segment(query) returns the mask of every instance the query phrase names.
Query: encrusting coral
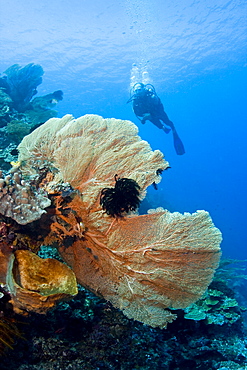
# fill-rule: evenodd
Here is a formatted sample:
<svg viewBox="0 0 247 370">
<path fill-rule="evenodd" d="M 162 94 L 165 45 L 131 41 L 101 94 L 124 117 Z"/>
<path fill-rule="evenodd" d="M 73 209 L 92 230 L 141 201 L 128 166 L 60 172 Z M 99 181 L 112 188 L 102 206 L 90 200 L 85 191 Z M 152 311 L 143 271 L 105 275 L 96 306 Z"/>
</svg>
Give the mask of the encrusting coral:
<svg viewBox="0 0 247 370">
<path fill-rule="evenodd" d="M 20 153 L 19 160 L 22 164 L 21 169 L 24 177 L 33 176 L 39 167 L 46 167 L 55 176 L 45 185 L 45 189 L 53 199 L 53 222 L 50 226 L 50 233 L 45 240 L 47 244 L 57 243 L 59 251 L 64 260 L 71 266 L 77 278 L 78 282 L 111 302 L 128 316 L 152 326 L 164 327 L 177 317 L 169 308 L 185 308 L 200 298 L 210 283 L 220 258 L 221 233 L 214 225 L 208 213 L 202 210 L 192 214 L 171 213 L 163 209 L 152 210 L 146 215 L 138 215 L 133 207 L 122 208 L 130 212 L 121 214 L 122 218 L 115 212 L 108 214 L 102 208 L 100 202 L 102 189 L 114 187 L 116 174 L 121 178 L 134 180 L 138 187 L 138 197 L 141 201 L 145 196 L 146 188 L 153 183 L 157 183 L 161 180 L 160 173 L 169 166 L 159 150 L 152 151 L 148 143 L 140 139 L 137 133 L 137 127 L 129 121 L 107 119 L 94 115 L 88 115 L 75 119 L 69 114 L 60 119 L 52 118 L 23 139 L 18 148 Z M 60 190 L 67 187 L 66 191 Z"/>
</svg>

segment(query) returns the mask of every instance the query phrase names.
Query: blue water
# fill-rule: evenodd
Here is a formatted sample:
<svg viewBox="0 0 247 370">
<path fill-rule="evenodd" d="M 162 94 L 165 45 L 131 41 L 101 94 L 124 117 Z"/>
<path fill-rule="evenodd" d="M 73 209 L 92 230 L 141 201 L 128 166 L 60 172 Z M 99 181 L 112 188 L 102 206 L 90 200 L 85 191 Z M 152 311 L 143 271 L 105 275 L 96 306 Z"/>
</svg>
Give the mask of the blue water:
<svg viewBox="0 0 247 370">
<path fill-rule="evenodd" d="M 60 89 L 64 90 L 64 100 L 58 104 L 58 117 L 70 112 L 76 117 L 90 112 L 104 116 L 131 120 L 139 126 L 141 137 L 149 142 L 153 149 L 161 149 L 172 168 L 163 174 L 163 179 L 157 191 L 151 187 L 147 195 L 150 202 L 167 207 L 170 211 L 191 212 L 201 209 L 209 211 L 216 226 L 222 231 L 224 240 L 222 246 L 225 257 L 247 259 L 247 198 L 246 194 L 247 182 L 246 165 L 247 116 L 246 112 L 247 84 L 246 59 L 247 51 L 247 3 L 240 0 L 118 0 L 69 0 L 43 0 L 39 2 L 30 0 L 1 0 L 0 9 L 0 72 L 4 72 L 11 64 L 18 63 L 23 66 L 31 62 L 41 64 L 45 72 L 42 85 L 38 87 L 38 96 Z M 171 136 L 161 132 L 149 122 L 141 126 L 127 103 L 129 96 L 130 79 L 133 62 L 141 70 L 147 73 L 185 145 L 186 152 L 185 156 L 177 156 L 174 150 Z"/>
</svg>

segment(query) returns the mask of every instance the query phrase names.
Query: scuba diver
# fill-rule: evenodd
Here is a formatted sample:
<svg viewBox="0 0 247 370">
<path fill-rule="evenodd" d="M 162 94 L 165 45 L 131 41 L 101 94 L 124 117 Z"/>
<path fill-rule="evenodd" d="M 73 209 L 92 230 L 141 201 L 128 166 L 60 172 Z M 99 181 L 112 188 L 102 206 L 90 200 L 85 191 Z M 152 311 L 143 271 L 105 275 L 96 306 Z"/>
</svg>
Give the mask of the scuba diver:
<svg viewBox="0 0 247 370">
<path fill-rule="evenodd" d="M 148 120 L 152 122 L 156 126 L 163 131 L 168 134 L 172 129 L 174 145 L 175 150 L 178 155 L 184 155 L 185 151 L 182 141 L 179 137 L 174 125 L 172 121 L 170 121 L 165 111 L 162 103 L 160 99 L 157 95 L 154 88 L 151 84 L 136 83 L 131 90 L 131 96 L 127 103 L 132 102 L 133 106 L 133 110 L 138 119 L 144 124 Z"/>
</svg>

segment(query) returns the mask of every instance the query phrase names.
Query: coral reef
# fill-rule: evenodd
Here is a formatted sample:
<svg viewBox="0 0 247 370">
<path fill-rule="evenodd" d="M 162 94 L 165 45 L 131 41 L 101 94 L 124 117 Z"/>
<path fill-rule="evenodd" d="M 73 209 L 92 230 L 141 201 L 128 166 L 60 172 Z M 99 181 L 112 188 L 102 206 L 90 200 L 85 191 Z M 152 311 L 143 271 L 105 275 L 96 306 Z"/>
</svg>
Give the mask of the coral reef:
<svg viewBox="0 0 247 370">
<path fill-rule="evenodd" d="M 25 340 L 19 339 L 14 349 L 15 352 L 9 351 L 7 356 L 1 357 L 1 369 L 32 370 L 60 370 L 74 369 L 93 370 L 97 369 L 130 370 L 136 369 L 149 370 L 163 370 L 172 369 L 176 370 L 199 369 L 203 370 L 236 369 L 242 370 L 247 367 L 246 336 L 242 329 L 239 321 L 230 326 L 225 323 L 221 326 L 213 325 L 207 325 L 205 321 L 199 321 L 187 320 L 180 314 L 177 320 L 166 329 L 152 328 L 132 320 L 128 320 L 119 310 L 115 309 L 106 302 L 80 287 L 78 295 L 72 300 L 68 302 L 61 302 L 56 308 L 45 315 L 31 314 L 28 318 L 24 317 L 20 319 L 24 324 L 20 325 Z"/>
<path fill-rule="evenodd" d="M 72 267 L 79 283 L 108 300 L 115 306 L 121 309 L 128 316 L 152 326 L 164 327 L 176 318 L 176 314 L 167 308 L 184 308 L 200 298 L 210 283 L 220 258 L 221 233 L 213 224 L 208 212 L 201 211 L 191 214 L 172 213 L 162 209 L 152 210 L 149 214 L 140 216 L 133 210 L 123 217 L 117 219 L 105 213 L 100 204 L 102 189 L 113 187 L 116 173 L 121 178 L 131 179 L 139 185 L 139 200 L 144 199 L 147 186 L 160 181 L 160 173 L 169 166 L 160 151 L 152 151 L 148 143 L 140 139 L 137 133 L 137 127 L 131 122 L 112 119 L 107 119 L 94 115 L 86 115 L 75 120 L 72 116 L 67 115 L 60 119 L 52 118 L 23 139 L 18 148 L 20 152 L 19 159 L 23 176 L 31 176 L 37 172 L 37 168 L 46 167 L 54 175 L 44 188 L 51 196 L 55 194 L 53 201 L 53 221 L 50 227 L 50 234 L 44 239 L 47 244 L 57 243 L 61 256 Z M 63 196 L 59 189 L 62 184 L 68 184 L 75 190 L 72 197 Z"/>
<path fill-rule="evenodd" d="M 20 142 L 24 136 L 28 135 L 30 132 L 30 125 L 27 123 L 20 119 L 16 120 L 14 119 L 7 123 L 6 129 L 6 133 L 10 136 L 9 137 L 12 141 L 13 142 L 20 143 Z"/>
<path fill-rule="evenodd" d="M 117 179 L 130 179 L 138 193 L 135 199 L 144 200 L 147 186 L 160 181 L 160 173 L 169 167 L 161 152 L 151 150 L 148 144 L 138 137 L 136 127 L 130 122 L 87 115 L 76 120 L 69 116 L 59 119 L 52 119 L 26 137 L 19 146 L 20 153 L 19 160 L 8 173 L 1 174 L 1 189 L 9 196 L 8 208 L 12 209 L 10 217 L 0 211 L 0 283 L 0 346 L 15 348 L 14 356 L 1 357 L 1 368 L 22 370 L 29 369 L 103 369 L 142 370 L 165 369 L 242 369 L 247 366 L 246 337 L 242 325 L 242 310 L 236 303 L 235 296 L 223 282 L 226 278 L 221 274 L 221 280 L 210 283 L 219 262 L 221 234 L 215 227 L 207 212 L 201 211 L 191 214 L 172 213 L 161 208 L 150 210 L 144 215 L 138 215 L 137 207 L 132 207 L 127 196 L 127 208 L 122 212 L 123 207 L 118 208 L 118 212 L 106 212 L 100 203 L 103 189 L 115 190 Z M 50 295 L 56 295 L 57 286 L 64 286 L 66 273 L 61 265 L 61 274 L 57 273 L 55 259 L 64 260 L 70 264 L 78 281 L 98 295 L 97 297 L 79 285 L 79 295 L 67 302 L 54 302 L 53 309 L 45 315 L 38 315 L 49 310 Z M 28 213 L 24 213 L 21 223 L 14 212 L 15 202 L 11 200 L 22 190 L 17 185 L 28 186 L 29 202 L 35 202 L 43 195 L 50 202 L 33 221 Z M 73 284 L 68 286 L 64 298 L 68 298 L 67 293 L 77 293 L 75 277 L 70 269 Z M 100 297 L 104 297 L 128 316 L 158 328 L 154 328 L 126 318 L 122 313 Z M 41 247 L 38 253 L 42 259 L 29 251 L 46 242 L 52 246 Z M 195 306 L 205 314 L 203 319 L 198 319 L 191 309 Z M 29 315 L 20 317 L 12 311 L 11 302 L 16 312 Z M 165 330 L 167 324 L 177 316 L 177 320 Z M 193 318 L 187 319 L 186 314 L 193 314 Z M 8 309 L 15 317 L 9 316 Z"/>
<path fill-rule="evenodd" d="M 22 67 L 16 64 L 7 69 L 4 76 L 0 78 L 0 166 L 1 169 L 9 169 L 8 161 L 6 152 L 8 151 L 9 146 L 16 148 L 24 136 L 28 134 L 34 129 L 52 117 L 56 116 L 58 112 L 53 109 L 59 101 L 63 100 L 63 92 L 59 90 L 44 96 L 33 98 L 37 91 L 37 87 L 42 81 L 43 70 L 41 66 L 32 63 Z M 13 155 L 15 161 L 17 157 L 17 152 Z"/>
<path fill-rule="evenodd" d="M 49 119 L 57 116 L 57 112 L 53 109 L 57 104 L 57 103 L 63 99 L 63 93 L 60 89 L 50 94 L 48 94 L 44 96 L 34 98 L 30 103 L 29 107 L 30 108 L 25 111 L 25 117 L 29 123 L 32 129 L 39 126 L 40 124 L 45 122 Z"/>
<path fill-rule="evenodd" d="M 17 161 L 18 152 L 16 148 L 16 144 L 12 143 L 11 143 L 3 149 L 0 148 L 0 159 L 1 169 L 7 171 L 5 170 L 9 170 L 11 167 L 11 162 L 13 162 Z M 5 146 L 5 145 L 6 144 L 2 145 Z M 1 132 L 1 128 L 0 130 Z"/>
<path fill-rule="evenodd" d="M 57 103 L 63 99 L 63 92 L 60 90 L 58 90 L 54 92 L 46 95 L 44 96 L 34 98 L 31 102 L 31 106 L 33 110 L 38 111 L 44 110 L 43 111 L 51 109 L 56 106 Z"/>
<path fill-rule="evenodd" d="M 0 86 L 4 87 L 7 93 L 13 101 L 13 106 L 18 112 L 22 112 L 26 110 L 31 99 L 37 92 L 36 87 L 42 83 L 42 76 L 44 73 L 43 69 L 40 65 L 36 65 L 31 63 L 23 67 L 17 64 L 15 64 L 10 67 L 4 72 L 5 76 L 1 78 Z"/>
<path fill-rule="evenodd" d="M 36 188 L 32 183 L 28 181 L 24 181 L 20 172 L 17 168 L 13 167 L 12 172 L 5 176 L 4 177 L 1 170 L 0 173 L 0 213 L 6 217 L 10 217 L 18 223 L 23 225 L 31 222 L 40 218 L 45 211 L 44 209 L 51 204 L 46 192 L 40 188 Z"/>
<path fill-rule="evenodd" d="M 185 309 L 185 318 L 197 321 L 204 320 L 208 324 L 213 324 L 222 326 L 224 324 L 231 325 L 237 321 L 241 319 L 241 309 L 237 301 L 232 294 L 232 292 L 227 288 L 225 284 L 221 283 L 213 282 L 202 298 Z"/>
<path fill-rule="evenodd" d="M 8 94 L 4 92 L 4 89 L 2 88 L 0 88 L 0 118 L 2 118 L 6 117 L 6 116 L 10 110 L 11 104 L 12 104 L 12 100 Z M 1 127 L 3 120 L 1 120 L 0 123 L 0 128 Z"/>
</svg>

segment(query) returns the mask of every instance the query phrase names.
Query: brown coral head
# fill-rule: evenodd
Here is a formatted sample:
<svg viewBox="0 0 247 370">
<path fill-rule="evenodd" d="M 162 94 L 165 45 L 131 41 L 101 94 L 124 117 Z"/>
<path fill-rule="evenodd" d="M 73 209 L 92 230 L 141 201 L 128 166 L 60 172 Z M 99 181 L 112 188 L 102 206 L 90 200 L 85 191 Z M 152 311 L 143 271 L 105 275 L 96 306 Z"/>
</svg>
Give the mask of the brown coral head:
<svg viewBox="0 0 247 370">
<path fill-rule="evenodd" d="M 135 180 L 126 178 L 118 178 L 118 175 L 115 175 L 115 188 L 106 188 L 102 189 L 100 199 L 100 204 L 107 214 L 113 217 L 122 217 L 126 213 L 130 211 L 135 211 L 139 207 L 140 201 L 139 197 L 140 193 L 140 187 Z"/>
</svg>

